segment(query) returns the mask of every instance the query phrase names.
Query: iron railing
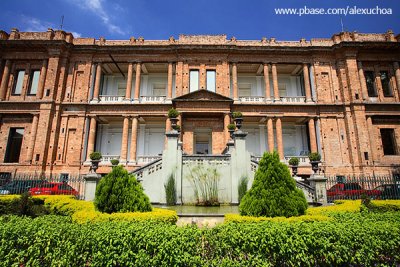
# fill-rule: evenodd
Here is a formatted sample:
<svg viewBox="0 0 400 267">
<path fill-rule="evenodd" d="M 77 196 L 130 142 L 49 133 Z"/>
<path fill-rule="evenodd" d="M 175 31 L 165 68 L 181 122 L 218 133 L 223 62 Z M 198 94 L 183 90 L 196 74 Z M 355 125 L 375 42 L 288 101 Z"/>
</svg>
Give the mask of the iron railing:
<svg viewBox="0 0 400 267">
<path fill-rule="evenodd" d="M 373 199 L 400 199 L 400 177 L 387 175 L 373 175 L 369 176 L 361 175 L 354 176 L 344 175 L 327 176 L 327 191 L 328 203 L 338 199 L 361 199 L 363 195 L 368 196 Z"/>
<path fill-rule="evenodd" d="M 73 176 L 68 174 L 48 175 L 24 174 L 19 173 L 13 176 L 10 176 L 6 183 L 3 184 L 0 188 L 0 195 L 16 194 L 20 194 L 28 192 L 32 195 L 73 195 L 80 199 L 84 199 L 84 180 L 83 176 Z"/>
</svg>

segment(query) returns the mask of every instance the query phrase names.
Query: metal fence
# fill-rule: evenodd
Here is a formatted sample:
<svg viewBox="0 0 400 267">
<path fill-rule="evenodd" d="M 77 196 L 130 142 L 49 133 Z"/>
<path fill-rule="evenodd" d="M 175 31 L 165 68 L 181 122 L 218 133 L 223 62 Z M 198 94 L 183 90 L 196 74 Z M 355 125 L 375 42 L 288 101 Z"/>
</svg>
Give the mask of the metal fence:
<svg viewBox="0 0 400 267">
<path fill-rule="evenodd" d="M 21 174 L 17 174 L 13 176 L 8 174 L 0 174 L 0 179 L 2 186 L 0 186 L 0 195 L 15 194 L 20 194 L 28 192 L 32 195 L 73 195 L 80 199 L 84 199 L 84 180 L 83 176 L 73 176 L 64 174 L 56 175 L 43 175 Z"/>
<path fill-rule="evenodd" d="M 368 196 L 372 199 L 400 199 L 400 176 L 376 176 L 378 175 L 370 176 L 347 176 L 338 175 L 327 177 L 327 191 L 328 203 L 338 199 L 361 199 L 362 195 Z"/>
</svg>

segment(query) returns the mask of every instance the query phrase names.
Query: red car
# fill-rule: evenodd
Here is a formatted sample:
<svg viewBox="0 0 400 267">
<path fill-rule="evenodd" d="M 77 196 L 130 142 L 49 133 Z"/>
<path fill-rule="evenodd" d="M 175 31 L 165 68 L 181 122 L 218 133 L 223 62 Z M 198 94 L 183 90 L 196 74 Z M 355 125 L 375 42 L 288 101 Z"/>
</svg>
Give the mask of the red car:
<svg viewBox="0 0 400 267">
<path fill-rule="evenodd" d="M 379 199 L 381 194 L 381 190 L 368 190 L 364 189 L 357 183 L 339 183 L 332 186 L 328 191 L 327 189 L 327 194 L 328 200 L 345 199 L 361 199 L 361 195 L 364 194 L 370 197 L 375 199 Z"/>
<path fill-rule="evenodd" d="M 34 187 L 29 190 L 32 196 L 33 195 L 71 195 L 78 196 L 79 194 L 77 191 L 66 183 L 58 183 L 53 182 L 49 183 L 45 183 L 41 185 L 38 187 Z"/>
</svg>

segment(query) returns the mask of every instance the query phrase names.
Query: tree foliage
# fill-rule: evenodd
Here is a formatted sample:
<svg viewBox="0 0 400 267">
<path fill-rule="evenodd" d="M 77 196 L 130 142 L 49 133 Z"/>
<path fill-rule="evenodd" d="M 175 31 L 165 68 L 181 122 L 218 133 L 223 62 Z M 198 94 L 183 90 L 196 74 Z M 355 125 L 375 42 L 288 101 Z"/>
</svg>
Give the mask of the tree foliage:
<svg viewBox="0 0 400 267">
<path fill-rule="evenodd" d="M 164 184 L 164 187 L 166 195 L 166 201 L 167 205 L 175 205 L 177 200 L 176 193 L 176 187 L 175 178 L 173 174 L 170 174 L 169 176 L 166 184 Z"/>
<path fill-rule="evenodd" d="M 241 202 L 239 209 L 241 215 L 274 217 L 277 216 L 283 216 L 287 217 L 303 215 L 307 208 L 307 202 L 302 191 L 296 187 L 295 181 L 291 176 L 288 168 L 285 164 L 281 163 L 277 152 L 265 153 L 259 163 L 251 189 L 246 193 Z"/>
<path fill-rule="evenodd" d="M 130 174 L 121 166 L 115 166 L 111 172 L 101 179 L 96 189 L 95 201 L 94 202 L 95 206 L 99 211 L 108 213 L 119 212 L 130 212 L 139 211 L 143 212 L 152 210 L 148 196 L 143 191 L 142 187 L 137 180 L 135 176 Z"/>
</svg>

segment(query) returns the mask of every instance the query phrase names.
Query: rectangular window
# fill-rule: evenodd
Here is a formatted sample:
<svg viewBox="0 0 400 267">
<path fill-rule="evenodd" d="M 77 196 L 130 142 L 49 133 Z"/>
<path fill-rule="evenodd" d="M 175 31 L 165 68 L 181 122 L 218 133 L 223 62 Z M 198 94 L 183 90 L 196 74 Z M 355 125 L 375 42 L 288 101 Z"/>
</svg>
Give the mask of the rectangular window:
<svg viewBox="0 0 400 267">
<path fill-rule="evenodd" d="M 31 73 L 30 78 L 30 82 L 28 94 L 31 95 L 36 95 L 38 87 L 39 79 L 40 75 L 40 71 L 38 70 L 33 70 Z"/>
<path fill-rule="evenodd" d="M 166 84 L 162 83 L 154 83 L 153 86 L 153 94 L 151 95 L 156 96 L 166 96 Z"/>
<path fill-rule="evenodd" d="M 380 129 L 381 136 L 384 154 L 385 155 L 397 155 L 397 151 L 395 135 L 394 129 Z"/>
<path fill-rule="evenodd" d="M 199 88 L 199 71 L 197 70 L 191 70 L 190 73 L 190 92 L 193 92 L 198 90 Z"/>
<path fill-rule="evenodd" d="M 117 86 L 117 92 L 118 96 L 125 96 L 126 90 L 126 83 L 118 83 Z"/>
<path fill-rule="evenodd" d="M 4 162 L 7 163 L 18 163 L 19 161 L 20 153 L 22 145 L 24 130 L 23 128 L 10 128 L 10 129 L 7 146 L 5 156 Z"/>
<path fill-rule="evenodd" d="M 365 71 L 364 74 L 366 81 L 367 88 L 368 92 L 368 96 L 371 97 L 377 97 L 377 94 L 375 86 L 375 76 L 373 71 Z"/>
<path fill-rule="evenodd" d="M 241 97 L 250 97 L 251 95 L 251 83 L 241 83 L 239 84 L 238 85 L 238 96 Z"/>
<path fill-rule="evenodd" d="M 206 72 L 207 90 L 209 91 L 216 92 L 216 71 L 212 70 L 207 70 Z"/>
<path fill-rule="evenodd" d="M 390 81 L 389 76 L 387 71 L 380 71 L 380 75 L 383 92 L 384 96 L 387 97 L 392 97 L 393 95 L 393 93 L 390 86 Z"/>
<path fill-rule="evenodd" d="M 22 91 L 23 84 L 25 73 L 25 71 L 24 70 L 20 70 L 18 71 L 17 72 L 17 77 L 14 82 L 14 86 L 13 90 L 12 95 L 20 95 Z"/>
<path fill-rule="evenodd" d="M 286 97 L 287 95 L 286 84 L 280 83 L 278 84 L 279 96 L 282 97 Z"/>
</svg>

